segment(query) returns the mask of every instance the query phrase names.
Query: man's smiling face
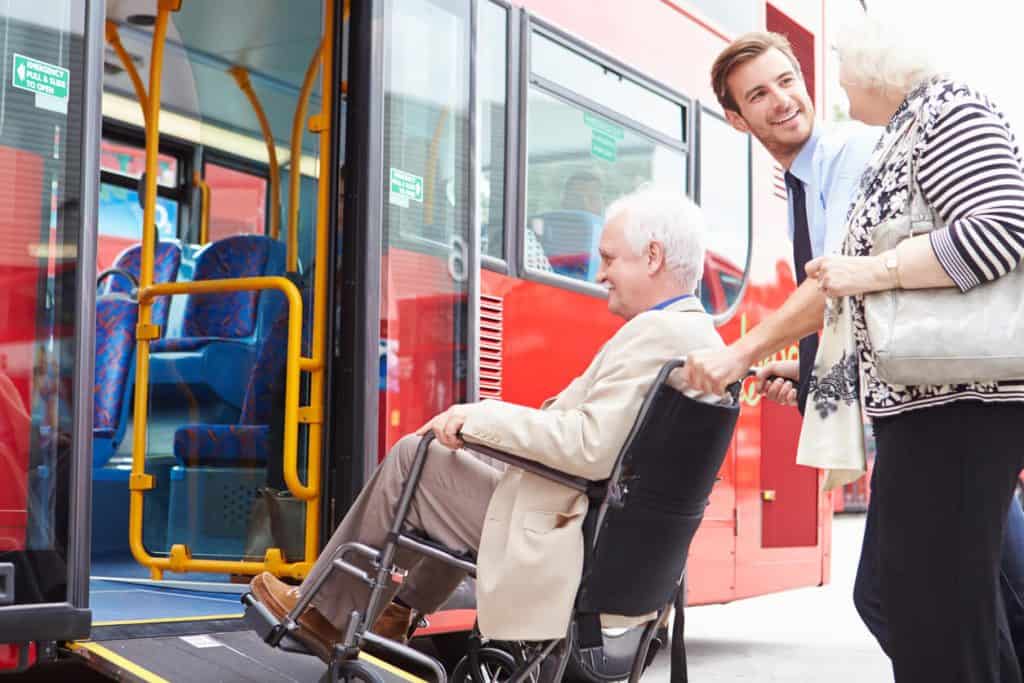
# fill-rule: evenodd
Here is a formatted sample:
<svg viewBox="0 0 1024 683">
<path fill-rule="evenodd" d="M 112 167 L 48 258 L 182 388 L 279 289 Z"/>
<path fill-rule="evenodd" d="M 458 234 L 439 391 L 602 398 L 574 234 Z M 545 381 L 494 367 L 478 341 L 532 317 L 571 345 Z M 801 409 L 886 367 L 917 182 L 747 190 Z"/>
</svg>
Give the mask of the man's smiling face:
<svg viewBox="0 0 1024 683">
<path fill-rule="evenodd" d="M 733 69 L 727 79 L 727 86 L 739 108 L 739 113 L 727 110 L 726 115 L 730 123 L 739 130 L 752 133 L 777 159 L 792 159 L 806 143 L 812 132 L 814 120 L 814 108 L 802 77 L 786 55 L 773 48 Z"/>
</svg>

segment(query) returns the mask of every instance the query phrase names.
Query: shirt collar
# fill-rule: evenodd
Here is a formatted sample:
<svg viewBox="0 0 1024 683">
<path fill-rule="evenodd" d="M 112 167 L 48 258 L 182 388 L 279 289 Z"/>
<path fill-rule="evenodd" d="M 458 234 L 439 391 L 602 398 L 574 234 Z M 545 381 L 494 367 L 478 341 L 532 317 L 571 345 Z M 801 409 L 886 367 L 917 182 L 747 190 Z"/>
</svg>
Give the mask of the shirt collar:
<svg viewBox="0 0 1024 683">
<path fill-rule="evenodd" d="M 810 184 L 810 181 L 813 177 L 813 160 L 815 151 L 820 138 L 821 131 L 821 127 L 815 123 L 812 128 L 811 135 L 792 162 L 789 172 L 795 177 L 806 185 Z"/>
<path fill-rule="evenodd" d="M 693 297 L 694 295 L 690 294 L 686 294 L 680 296 L 671 298 L 663 301 L 654 306 L 650 310 L 662 310 L 668 307 L 677 302 Z"/>
</svg>

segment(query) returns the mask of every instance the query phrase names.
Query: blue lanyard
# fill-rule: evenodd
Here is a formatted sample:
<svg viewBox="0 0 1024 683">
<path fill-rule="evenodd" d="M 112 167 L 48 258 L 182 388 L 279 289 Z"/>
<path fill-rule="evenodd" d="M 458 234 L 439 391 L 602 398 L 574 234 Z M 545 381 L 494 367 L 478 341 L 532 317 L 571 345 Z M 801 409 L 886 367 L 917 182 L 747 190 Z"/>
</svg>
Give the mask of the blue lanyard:
<svg viewBox="0 0 1024 683">
<path fill-rule="evenodd" d="M 654 306 L 650 310 L 662 310 L 673 304 L 677 302 L 689 298 L 691 298 L 695 295 L 689 294 L 684 295 L 666 300 Z"/>
</svg>

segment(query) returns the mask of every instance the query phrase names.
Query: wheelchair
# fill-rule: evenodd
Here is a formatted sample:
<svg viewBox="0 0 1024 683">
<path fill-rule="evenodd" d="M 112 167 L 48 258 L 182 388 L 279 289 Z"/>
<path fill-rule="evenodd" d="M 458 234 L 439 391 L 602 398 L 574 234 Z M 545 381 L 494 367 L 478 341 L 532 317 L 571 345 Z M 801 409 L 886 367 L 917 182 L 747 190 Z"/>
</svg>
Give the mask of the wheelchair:
<svg viewBox="0 0 1024 683">
<path fill-rule="evenodd" d="M 487 642 L 475 628 L 469 639 L 468 651 L 449 676 L 437 660 L 413 648 L 373 634 L 366 616 L 378 614 L 393 576 L 402 572 L 393 565 L 399 547 L 436 559 L 476 576 L 474 558 L 443 547 L 407 529 L 405 521 L 434 437 L 430 432 L 422 438 L 400 498 L 387 542 L 380 549 L 353 542 L 339 547 L 331 569 L 355 576 L 372 587 L 365 611 L 353 611 L 321 682 L 385 683 L 381 677 L 358 658 L 365 646 L 425 671 L 440 683 L 505 683 L 555 683 L 562 680 L 573 648 L 582 663 L 602 657 L 601 613 L 637 617 L 656 614 L 645 626 L 627 676 L 631 683 L 638 681 L 658 645 L 656 636 L 674 606 L 676 611 L 672 637 L 672 682 L 687 681 L 684 643 L 684 571 L 690 543 L 702 520 L 708 500 L 732 438 L 739 412 L 739 381 L 729 387 L 731 405 L 713 404 L 691 399 L 670 384 L 671 373 L 686 361 L 674 359 L 663 366 L 648 392 L 607 480 L 592 482 L 492 448 L 467 442 L 464 447 L 588 495 L 590 505 L 584 524 L 585 557 L 582 577 L 566 637 L 552 641 L 512 643 Z M 326 571 L 280 623 L 251 593 L 242 597 L 247 623 L 270 645 L 291 651 L 310 652 L 289 634 L 330 573 Z M 357 555 L 370 561 L 370 572 L 350 561 Z"/>
</svg>

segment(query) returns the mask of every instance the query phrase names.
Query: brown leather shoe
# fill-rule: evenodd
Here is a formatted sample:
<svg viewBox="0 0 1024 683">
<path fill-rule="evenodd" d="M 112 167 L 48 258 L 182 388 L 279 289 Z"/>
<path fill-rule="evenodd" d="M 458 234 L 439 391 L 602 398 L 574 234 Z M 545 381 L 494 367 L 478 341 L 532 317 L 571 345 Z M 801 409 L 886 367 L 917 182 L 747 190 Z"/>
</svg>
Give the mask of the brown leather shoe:
<svg viewBox="0 0 1024 683">
<path fill-rule="evenodd" d="M 403 644 L 408 641 L 414 617 L 413 611 L 392 601 L 381 613 L 371 629 L 373 633 L 383 637 Z"/>
<path fill-rule="evenodd" d="M 321 614 L 310 605 L 298 619 L 298 629 L 290 634 L 300 641 L 325 662 L 329 662 L 335 643 L 341 640 L 342 634 Z M 282 620 L 297 604 L 299 597 L 298 588 L 287 585 L 269 572 L 264 572 L 254 578 L 250 585 L 253 594 L 278 620 Z"/>
</svg>

